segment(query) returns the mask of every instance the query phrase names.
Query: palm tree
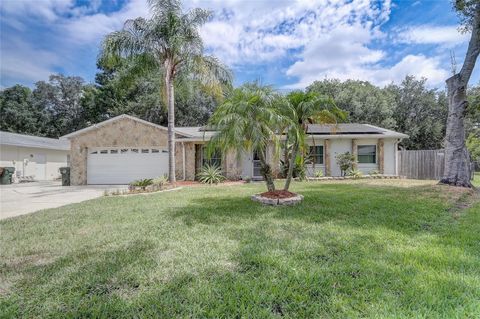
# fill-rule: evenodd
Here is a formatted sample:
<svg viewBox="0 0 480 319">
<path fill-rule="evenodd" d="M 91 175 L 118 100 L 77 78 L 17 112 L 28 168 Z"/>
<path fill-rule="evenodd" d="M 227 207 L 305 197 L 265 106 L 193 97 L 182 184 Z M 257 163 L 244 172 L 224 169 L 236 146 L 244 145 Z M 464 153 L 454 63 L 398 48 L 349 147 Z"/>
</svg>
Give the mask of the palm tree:
<svg viewBox="0 0 480 319">
<path fill-rule="evenodd" d="M 279 97 L 270 86 L 262 86 L 256 83 L 245 84 L 233 91 L 223 104 L 218 107 L 210 119 L 209 125 L 219 131 L 211 140 L 207 149 L 210 154 L 216 149 L 226 152 L 233 149 L 237 150 L 238 154 L 245 152 L 249 153 L 254 152 L 258 154 L 261 167 L 261 172 L 267 187 L 268 191 L 275 191 L 274 179 L 271 167 L 266 158 L 267 145 L 273 145 L 275 153 L 278 153 L 280 145 L 278 133 L 281 126 L 287 119 L 278 112 L 277 103 Z"/>
<path fill-rule="evenodd" d="M 168 139 L 169 161 L 169 181 L 175 184 L 175 140 L 174 127 L 175 123 L 174 108 L 174 84 L 183 81 L 198 81 L 206 87 L 214 90 L 218 93 L 222 86 L 231 84 L 232 76 L 230 70 L 215 57 L 203 55 L 203 42 L 197 29 L 209 19 L 211 12 L 199 8 L 183 13 L 180 0 L 148 0 L 152 15 L 151 19 L 139 18 L 126 21 L 122 30 L 110 33 L 103 42 L 101 55 L 102 59 L 113 62 L 121 58 L 127 58 L 136 66 L 130 69 L 140 74 L 148 72 L 155 72 L 163 77 L 162 92 L 168 107 Z"/>
<path fill-rule="evenodd" d="M 346 119 L 346 113 L 338 108 L 334 103 L 332 99 L 324 97 L 312 92 L 308 93 L 301 91 L 293 91 L 286 96 L 285 101 L 281 106 L 281 113 L 290 120 L 290 125 L 285 127 L 286 138 L 285 147 L 289 141 L 292 145 L 292 150 L 289 154 L 288 164 L 288 169 L 285 183 L 284 190 L 288 190 L 290 186 L 296 159 L 298 152 L 304 148 L 307 134 L 308 124 L 316 123 L 325 124 L 336 124 L 339 120 L 342 121 Z"/>
</svg>

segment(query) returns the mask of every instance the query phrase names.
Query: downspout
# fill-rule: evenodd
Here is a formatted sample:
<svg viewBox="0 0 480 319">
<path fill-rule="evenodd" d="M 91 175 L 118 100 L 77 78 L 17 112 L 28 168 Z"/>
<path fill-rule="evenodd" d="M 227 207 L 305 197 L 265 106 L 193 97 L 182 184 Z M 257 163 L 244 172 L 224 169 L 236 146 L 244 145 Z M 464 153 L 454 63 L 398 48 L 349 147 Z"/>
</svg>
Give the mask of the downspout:
<svg viewBox="0 0 480 319">
<path fill-rule="evenodd" d="M 183 177 L 184 182 L 186 179 L 186 167 L 185 163 L 186 159 L 185 146 L 184 142 L 182 142 L 182 155 L 183 159 L 182 161 Z"/>
</svg>

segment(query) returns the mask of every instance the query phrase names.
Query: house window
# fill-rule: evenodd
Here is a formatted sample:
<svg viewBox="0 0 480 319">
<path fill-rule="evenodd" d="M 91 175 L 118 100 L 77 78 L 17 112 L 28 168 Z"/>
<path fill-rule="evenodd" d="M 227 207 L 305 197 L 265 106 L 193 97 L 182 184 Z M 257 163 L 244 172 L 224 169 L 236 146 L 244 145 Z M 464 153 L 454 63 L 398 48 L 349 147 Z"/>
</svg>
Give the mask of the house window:
<svg viewBox="0 0 480 319">
<path fill-rule="evenodd" d="M 359 145 L 357 148 L 357 159 L 358 163 L 371 164 L 375 164 L 376 162 L 376 145 Z"/>
<path fill-rule="evenodd" d="M 102 150 L 101 149 L 100 154 L 107 154 L 108 152 L 108 150 Z"/>
<path fill-rule="evenodd" d="M 310 146 L 310 158 L 311 158 L 313 163 L 318 164 L 323 164 L 324 162 L 324 150 L 323 146 Z"/>
<path fill-rule="evenodd" d="M 110 149 L 110 154 L 118 154 L 118 150 L 116 149 L 112 149 L 111 151 Z"/>
<path fill-rule="evenodd" d="M 208 156 L 206 147 L 202 147 L 202 166 L 208 165 L 213 166 L 221 167 L 222 161 L 221 157 L 221 153 L 219 151 L 215 151 L 211 156 L 210 159 Z"/>
<path fill-rule="evenodd" d="M 159 153 L 159 149 L 151 149 L 151 153 Z"/>
<path fill-rule="evenodd" d="M 141 153 L 149 153 L 149 149 L 143 149 L 142 148 Z"/>
</svg>

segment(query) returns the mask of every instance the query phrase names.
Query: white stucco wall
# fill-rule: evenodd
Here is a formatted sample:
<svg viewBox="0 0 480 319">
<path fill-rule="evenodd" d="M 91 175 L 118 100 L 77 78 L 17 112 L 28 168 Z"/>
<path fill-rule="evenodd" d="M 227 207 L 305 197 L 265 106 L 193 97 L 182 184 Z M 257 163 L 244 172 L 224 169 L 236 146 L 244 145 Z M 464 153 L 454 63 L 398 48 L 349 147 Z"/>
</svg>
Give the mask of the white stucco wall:
<svg viewBox="0 0 480 319">
<path fill-rule="evenodd" d="M 5 167 L 15 167 L 18 174 L 26 176 L 32 176 L 36 179 L 41 180 L 52 180 L 60 177 L 60 174 L 58 170 L 61 167 L 67 166 L 67 159 L 68 151 L 21 147 L 5 145 L 0 145 L 0 166 Z M 24 159 L 28 160 L 27 164 L 24 167 Z"/>
<path fill-rule="evenodd" d="M 330 141 L 330 152 L 331 174 L 333 176 L 340 176 L 341 172 L 340 168 L 337 164 L 336 157 L 339 154 L 347 152 L 353 153 L 352 146 L 352 138 L 332 138 Z M 396 145 L 397 139 L 384 139 L 384 174 L 395 175 L 396 173 Z M 358 169 L 365 174 L 369 174 L 373 171 L 379 169 L 378 162 L 379 164 L 379 153 L 377 147 L 377 159 L 375 164 L 358 164 Z M 357 145 L 378 145 L 378 139 L 373 138 L 365 139 L 357 139 Z M 316 165 L 314 170 L 312 165 L 307 165 L 307 172 L 309 176 L 314 176 L 315 172 L 313 171 L 323 170 L 325 176 L 325 165 Z M 307 142 L 310 146 L 317 145 L 324 145 L 324 139 L 316 138 L 314 144 L 311 139 Z M 324 153 L 325 151 L 325 145 L 324 147 Z"/>
</svg>

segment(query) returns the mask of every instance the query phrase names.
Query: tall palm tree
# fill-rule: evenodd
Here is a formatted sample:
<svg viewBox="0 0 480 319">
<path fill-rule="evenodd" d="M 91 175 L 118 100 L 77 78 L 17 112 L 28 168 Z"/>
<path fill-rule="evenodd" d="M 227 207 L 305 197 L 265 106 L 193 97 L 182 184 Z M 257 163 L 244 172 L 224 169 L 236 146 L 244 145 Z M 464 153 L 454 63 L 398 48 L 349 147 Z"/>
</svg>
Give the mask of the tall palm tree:
<svg viewBox="0 0 480 319">
<path fill-rule="evenodd" d="M 279 113 L 276 103 L 279 97 L 270 86 L 262 86 L 256 83 L 245 84 L 233 91 L 223 104 L 218 107 L 210 119 L 209 125 L 219 131 L 211 140 L 208 147 L 209 154 L 217 148 L 224 152 L 234 149 L 240 154 L 243 152 L 256 152 L 259 157 L 262 175 L 269 191 L 275 191 L 274 179 L 271 167 L 266 157 L 267 146 L 272 144 L 277 155 L 280 147 L 280 142 L 278 134 L 278 130 L 287 119 Z"/>
<path fill-rule="evenodd" d="M 307 135 L 308 124 L 335 124 L 339 121 L 344 121 L 346 118 L 346 113 L 338 108 L 335 104 L 332 99 L 321 96 L 313 92 L 293 91 L 286 96 L 285 101 L 280 107 L 284 116 L 288 118 L 290 124 L 283 129 L 286 134 L 286 145 L 288 141 L 293 145 L 288 162 L 289 164 L 285 183 L 284 190 L 289 190 L 296 158 L 298 153 L 304 148 Z"/>
<path fill-rule="evenodd" d="M 175 140 L 174 127 L 175 123 L 174 108 L 174 87 L 176 82 L 182 81 L 197 81 L 218 93 L 222 86 L 231 83 L 232 75 L 229 69 L 213 56 L 203 55 L 203 42 L 198 31 L 199 27 L 206 23 L 211 15 L 210 11 L 197 8 L 185 13 L 182 10 L 181 2 L 177 0 L 148 0 L 152 15 L 150 19 L 138 18 L 126 21 L 122 30 L 111 33 L 104 39 L 102 47 L 101 57 L 106 60 L 114 61 L 120 58 L 128 58 L 136 66 L 131 70 L 139 73 L 156 72 L 163 77 L 162 92 L 168 107 L 168 139 L 169 161 L 169 179 L 170 183 L 175 183 Z"/>
</svg>

